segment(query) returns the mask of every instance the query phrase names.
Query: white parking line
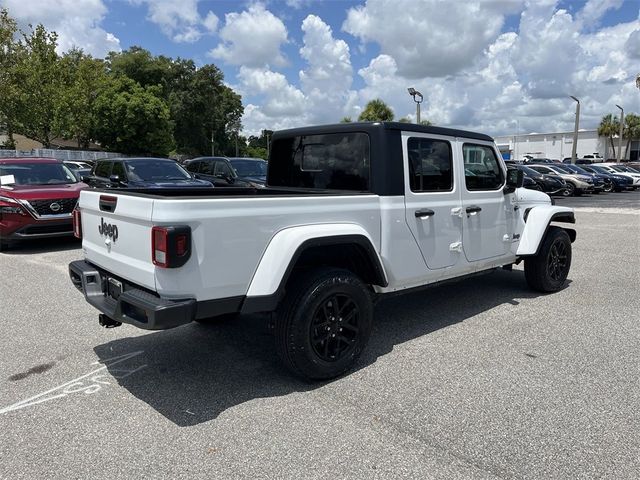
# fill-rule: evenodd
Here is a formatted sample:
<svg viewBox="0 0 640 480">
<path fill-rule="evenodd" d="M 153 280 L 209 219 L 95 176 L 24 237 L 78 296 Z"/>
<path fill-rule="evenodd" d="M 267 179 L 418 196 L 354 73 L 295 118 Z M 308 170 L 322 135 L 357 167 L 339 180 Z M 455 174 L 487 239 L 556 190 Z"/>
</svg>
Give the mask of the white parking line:
<svg viewBox="0 0 640 480">
<path fill-rule="evenodd" d="M 100 378 L 109 378 L 108 375 L 98 373 L 114 365 L 119 364 L 145 352 L 143 351 L 137 351 L 131 353 L 100 361 L 94 362 L 90 365 L 103 364 L 101 367 L 39 394 L 6 407 L 0 409 L 0 415 L 17 410 L 67 396 L 76 393 L 84 392 L 86 394 L 92 394 L 101 390 L 104 385 L 108 385 L 111 383 Z M 111 376 L 117 379 L 125 378 L 147 366 L 148 365 L 144 364 L 133 369 L 122 369 L 124 368 L 111 369 Z M 113 372 L 123 372 L 117 375 Z"/>
</svg>

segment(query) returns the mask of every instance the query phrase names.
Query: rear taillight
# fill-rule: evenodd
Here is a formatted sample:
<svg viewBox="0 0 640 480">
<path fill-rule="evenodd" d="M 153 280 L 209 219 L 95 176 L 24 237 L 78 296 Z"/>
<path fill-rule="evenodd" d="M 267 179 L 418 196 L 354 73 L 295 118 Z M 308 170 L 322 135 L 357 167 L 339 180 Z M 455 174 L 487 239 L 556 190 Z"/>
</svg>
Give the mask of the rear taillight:
<svg viewBox="0 0 640 480">
<path fill-rule="evenodd" d="M 151 239 L 152 261 L 154 265 L 164 268 L 175 268 L 184 265 L 190 257 L 191 249 L 191 228 L 188 226 L 172 226 L 168 227 L 162 226 L 154 226 L 152 229 Z"/>
<path fill-rule="evenodd" d="M 75 208 L 72 213 L 73 221 L 73 233 L 76 238 L 81 239 L 82 237 L 82 233 L 81 214 L 80 210 L 77 208 Z"/>
</svg>

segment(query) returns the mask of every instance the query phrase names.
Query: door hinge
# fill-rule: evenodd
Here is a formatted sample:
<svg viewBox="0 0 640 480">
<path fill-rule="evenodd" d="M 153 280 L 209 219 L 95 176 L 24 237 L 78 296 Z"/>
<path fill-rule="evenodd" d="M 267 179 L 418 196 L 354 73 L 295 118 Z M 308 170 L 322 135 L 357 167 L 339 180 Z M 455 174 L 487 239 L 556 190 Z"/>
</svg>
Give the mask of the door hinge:
<svg viewBox="0 0 640 480">
<path fill-rule="evenodd" d="M 461 253 L 463 248 L 462 243 L 463 242 L 453 242 L 455 243 L 451 243 L 449 247 L 449 251 Z"/>
</svg>

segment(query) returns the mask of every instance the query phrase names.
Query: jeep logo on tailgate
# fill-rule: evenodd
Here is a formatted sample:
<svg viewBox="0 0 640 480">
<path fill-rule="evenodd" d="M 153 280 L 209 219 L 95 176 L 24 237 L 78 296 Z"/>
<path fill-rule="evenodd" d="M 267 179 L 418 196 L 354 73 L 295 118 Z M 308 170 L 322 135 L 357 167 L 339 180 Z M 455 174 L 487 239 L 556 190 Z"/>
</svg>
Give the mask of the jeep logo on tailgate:
<svg viewBox="0 0 640 480">
<path fill-rule="evenodd" d="M 115 242 L 118 237 L 118 229 L 116 225 L 105 223 L 103 218 L 101 218 L 101 223 L 98 228 L 100 235 L 105 235 L 110 238 Z"/>
</svg>

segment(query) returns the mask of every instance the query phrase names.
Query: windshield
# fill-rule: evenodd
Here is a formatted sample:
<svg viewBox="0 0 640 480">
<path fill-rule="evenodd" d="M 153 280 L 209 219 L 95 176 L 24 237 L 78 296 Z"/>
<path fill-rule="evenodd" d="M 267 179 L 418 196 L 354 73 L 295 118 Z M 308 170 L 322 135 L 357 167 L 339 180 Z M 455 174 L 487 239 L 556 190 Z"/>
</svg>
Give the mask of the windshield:
<svg viewBox="0 0 640 480">
<path fill-rule="evenodd" d="M 0 165 L 0 174 L 2 185 L 45 185 L 68 184 L 77 183 L 78 181 L 71 171 L 61 163 L 21 163 Z"/>
<path fill-rule="evenodd" d="M 536 177 L 542 174 L 539 172 L 529 167 L 523 165 L 519 165 L 517 168 L 521 170 L 527 175 Z"/>
<path fill-rule="evenodd" d="M 191 178 L 191 175 L 183 168 L 173 161 L 162 161 L 150 159 L 148 160 L 140 160 L 125 162 L 127 176 L 130 181 L 151 181 L 185 180 Z"/>
<path fill-rule="evenodd" d="M 233 159 L 229 161 L 239 176 L 266 176 L 267 172 L 267 162 L 262 160 L 237 160 Z"/>
<path fill-rule="evenodd" d="M 599 166 L 595 166 L 593 165 L 589 167 L 589 168 L 597 173 L 604 174 L 610 174 L 610 172 L 603 168 Z"/>
<path fill-rule="evenodd" d="M 568 165 L 563 167 L 565 168 L 565 169 L 573 171 L 574 173 L 587 174 L 589 173 L 581 167 L 574 165 Z"/>
<path fill-rule="evenodd" d="M 548 168 L 549 168 L 556 173 L 563 174 L 571 174 L 575 173 L 562 167 L 558 165 L 554 165 L 552 166 L 548 166 Z"/>
</svg>

